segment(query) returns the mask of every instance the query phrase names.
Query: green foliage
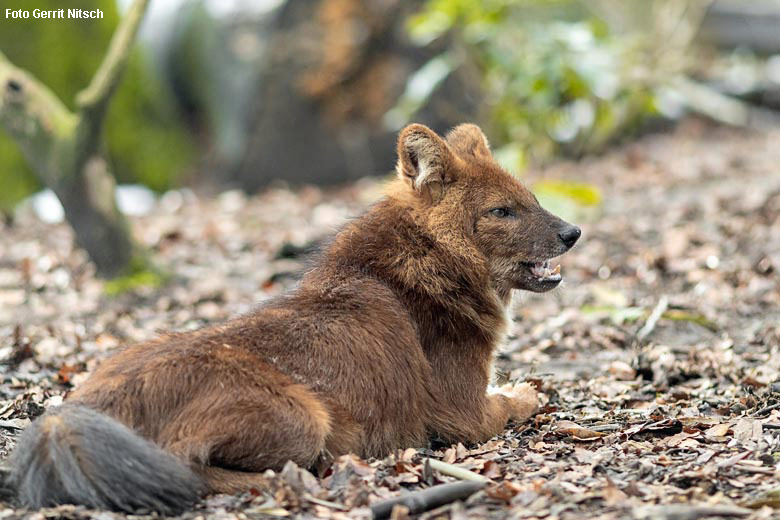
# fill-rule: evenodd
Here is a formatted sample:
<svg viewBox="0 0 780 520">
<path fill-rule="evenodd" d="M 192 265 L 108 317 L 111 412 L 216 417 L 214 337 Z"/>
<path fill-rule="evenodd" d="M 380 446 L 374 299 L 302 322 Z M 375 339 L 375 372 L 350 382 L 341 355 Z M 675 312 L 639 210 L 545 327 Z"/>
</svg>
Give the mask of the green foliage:
<svg viewBox="0 0 780 520">
<path fill-rule="evenodd" d="M 608 318 L 613 323 L 617 325 L 621 325 L 638 321 L 641 319 L 646 319 L 651 313 L 642 307 L 621 307 L 609 305 L 595 306 L 591 306 L 585 305 L 580 310 L 585 314 Z"/>
<path fill-rule="evenodd" d="M 689 83 L 682 81 L 692 61 L 688 51 L 708 4 L 704 0 L 486 0 L 427 0 L 420 12 L 408 19 L 409 34 L 421 46 L 437 40 L 447 41 L 447 63 L 454 67 L 466 65 L 481 86 L 485 106 L 483 123 L 494 142 L 494 157 L 510 171 L 521 171 L 531 162 L 542 162 L 558 155 L 578 156 L 602 150 L 608 144 L 629 134 L 652 117 L 679 117 L 684 112 L 668 105 L 669 94 L 676 94 L 691 110 L 701 106 L 681 89 Z M 564 182 L 541 183 L 533 188 L 543 206 L 569 219 L 587 218 L 601 198 L 595 187 Z M 428 97 L 433 89 L 416 88 Z M 418 100 L 412 108 L 421 106 L 425 100 Z"/>
<path fill-rule="evenodd" d="M 710 320 L 705 316 L 699 313 L 693 312 L 689 312 L 684 310 L 674 309 L 665 312 L 661 317 L 673 321 L 684 321 L 694 323 L 700 326 L 708 329 L 714 332 L 718 332 L 718 328 L 717 324 Z"/>
<path fill-rule="evenodd" d="M 549 180 L 540 182 L 535 185 L 535 191 L 539 194 L 543 194 L 547 193 L 565 196 L 575 201 L 582 206 L 598 206 L 601 202 L 601 193 L 592 185 L 581 183 Z"/>
<path fill-rule="evenodd" d="M 108 149 L 115 175 L 120 182 L 141 182 L 159 190 L 172 186 L 193 156 L 194 146 L 178 117 L 163 86 L 152 77 L 144 66 L 142 54 L 136 50 L 113 101 L 105 124 Z M 51 89 L 70 109 L 74 109 L 75 94 L 87 85 L 102 59 L 119 18 L 114 0 L 29 0 L 19 6 L 25 9 L 98 8 L 104 12 L 104 19 L 8 19 L 3 21 L 0 33 L 0 48 L 14 64 L 27 70 Z M 0 133 L 0 183 L 4 188 L 0 194 L 0 209 L 8 209 L 40 185 L 15 145 L 5 133 Z"/>
<path fill-rule="evenodd" d="M 407 81 L 406 88 L 394 107 L 385 114 L 384 121 L 386 126 L 394 130 L 400 130 L 402 126 L 412 119 L 415 113 L 425 106 L 431 95 L 439 85 L 452 71 L 457 65 L 456 59 L 449 53 L 445 52 L 431 59 L 411 76 Z"/>
<path fill-rule="evenodd" d="M 611 30 L 606 22 L 591 12 L 587 3 L 569 1 L 492 0 L 484 1 L 453 0 L 429 0 L 421 12 L 409 20 L 410 35 L 422 45 L 445 35 L 482 71 L 482 87 L 490 109 L 491 133 L 498 142 L 510 143 L 496 150 L 497 156 L 513 169 L 522 169 L 529 159 L 543 160 L 560 153 L 577 155 L 598 150 L 611 140 L 631 129 L 646 118 L 656 114 L 652 84 L 645 80 L 637 64 L 642 64 L 644 46 L 636 33 L 618 33 Z"/>
<path fill-rule="evenodd" d="M 588 219 L 600 205 L 602 199 L 600 191 L 594 185 L 569 181 L 545 180 L 534 184 L 533 191 L 544 208 L 569 221 L 579 221 Z"/>
<path fill-rule="evenodd" d="M 615 324 L 620 325 L 646 319 L 652 314 L 651 310 L 642 307 L 630 306 L 602 305 L 585 305 L 580 309 L 583 313 L 597 317 L 603 317 L 607 318 Z M 661 315 L 661 319 L 689 322 L 715 332 L 719 330 L 717 324 L 713 322 L 700 313 L 686 311 L 679 309 L 673 309 L 665 312 Z"/>
<path fill-rule="evenodd" d="M 107 281 L 104 288 L 104 292 L 110 296 L 116 296 L 125 293 L 134 291 L 140 288 L 155 288 L 164 285 L 166 278 L 161 276 L 160 274 L 152 270 L 145 270 L 117 277 Z"/>
<path fill-rule="evenodd" d="M 165 285 L 170 279 L 170 274 L 155 266 L 147 256 L 139 255 L 131 260 L 130 264 L 125 273 L 118 276 L 107 281 L 104 287 L 104 292 L 110 296 L 116 296 L 125 293 L 134 291 L 140 288 L 156 288 Z"/>
</svg>

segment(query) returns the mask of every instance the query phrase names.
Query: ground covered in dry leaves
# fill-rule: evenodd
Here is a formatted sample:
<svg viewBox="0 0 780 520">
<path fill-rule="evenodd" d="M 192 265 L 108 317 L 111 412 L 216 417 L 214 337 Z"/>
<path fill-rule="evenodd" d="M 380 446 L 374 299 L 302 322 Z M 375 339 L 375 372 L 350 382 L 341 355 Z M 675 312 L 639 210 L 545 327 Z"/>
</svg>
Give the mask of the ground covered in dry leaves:
<svg viewBox="0 0 780 520">
<path fill-rule="evenodd" d="M 651 136 L 582 163 L 562 163 L 525 177 L 528 182 L 549 178 L 590 182 L 602 190 L 603 205 L 580 216 L 584 238 L 561 262 L 566 285 L 547 295 L 526 295 L 516 300 L 514 332 L 498 363 L 505 377 L 532 380 L 545 392 L 545 406 L 533 422 L 508 428 L 504 434 L 482 445 L 417 447 L 374 461 L 343 457 L 321 478 L 293 466 L 269 478 L 269 487 L 239 497 L 217 496 L 205 500 L 184 518 L 332 517 L 367 518 L 375 501 L 453 480 L 424 464 L 426 458 L 440 459 L 491 478 L 494 483 L 468 498 L 425 514 L 424 518 L 583 518 L 624 519 L 769 518 L 780 514 L 780 228 L 780 131 L 751 134 L 688 122 L 671 133 Z M 0 451 L 7 454 L 20 430 L 82 381 L 107 353 L 120 344 L 152 338 L 159 330 L 196 328 L 249 310 L 259 302 L 291 287 L 305 265 L 305 246 L 319 240 L 380 195 L 379 183 L 367 181 L 336 191 L 274 189 L 249 198 L 235 192 L 201 198 L 185 190 L 166 194 L 151 215 L 133 220 L 135 231 L 174 275 L 169 286 L 108 297 L 65 225 L 44 225 L 25 213 L 0 227 Z M 98 513 L 68 506 L 33 513 L 5 506 L 0 517 L 91 517 Z M 123 515 L 100 513 L 100 518 L 119 518 Z"/>
</svg>

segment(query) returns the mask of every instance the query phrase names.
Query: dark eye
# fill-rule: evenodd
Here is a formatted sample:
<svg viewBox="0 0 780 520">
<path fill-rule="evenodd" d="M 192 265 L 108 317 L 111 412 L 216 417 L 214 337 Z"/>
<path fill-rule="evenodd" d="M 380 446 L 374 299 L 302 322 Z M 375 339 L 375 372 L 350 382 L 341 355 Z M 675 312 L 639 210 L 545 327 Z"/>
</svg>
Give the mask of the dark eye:
<svg viewBox="0 0 780 520">
<path fill-rule="evenodd" d="M 504 218 L 508 217 L 513 216 L 513 213 L 511 209 L 507 208 L 495 208 L 490 210 L 490 213 L 495 216 L 499 218 Z"/>
</svg>

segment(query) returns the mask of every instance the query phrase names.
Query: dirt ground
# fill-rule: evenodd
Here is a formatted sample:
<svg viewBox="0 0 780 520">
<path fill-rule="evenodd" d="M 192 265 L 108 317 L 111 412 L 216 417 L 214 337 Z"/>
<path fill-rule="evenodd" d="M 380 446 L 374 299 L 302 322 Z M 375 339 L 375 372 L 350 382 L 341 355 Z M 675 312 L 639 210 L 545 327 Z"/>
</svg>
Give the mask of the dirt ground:
<svg viewBox="0 0 780 520">
<path fill-rule="evenodd" d="M 482 445 L 415 447 L 380 460 L 339 459 L 321 479 L 291 465 L 269 478 L 269 487 L 242 495 L 209 497 L 184 518 L 370 517 L 369 503 L 455 479 L 424 465 L 425 458 L 442 459 L 491 478 L 494 483 L 467 499 L 424 514 L 423 518 L 504 518 L 617 519 L 780 518 L 780 391 L 780 130 L 757 135 L 688 121 L 670 133 L 647 136 L 598 158 L 561 163 L 523 177 L 531 184 L 542 178 L 588 182 L 601 189 L 603 205 L 579 215 L 584 238 L 561 262 L 566 284 L 552 293 L 516 297 L 514 330 L 498 363 L 505 377 L 535 381 L 544 391 L 545 406 L 532 423 L 510 426 L 502 435 Z M 368 180 L 337 190 L 273 188 L 251 198 L 232 191 L 208 199 L 184 190 L 165 194 L 151 215 L 133 219 L 134 230 L 175 276 L 169 286 L 108 297 L 65 225 L 48 225 L 23 212 L 11 223 L 0 223 L 0 453 L 4 458 L 21 429 L 48 406 L 56 404 L 117 345 L 151 338 L 160 330 L 196 328 L 241 313 L 291 287 L 305 266 L 304 245 L 320 240 L 381 195 L 381 184 Z M 125 518 L 68 506 L 33 513 L 2 504 L 0 518 Z"/>
</svg>

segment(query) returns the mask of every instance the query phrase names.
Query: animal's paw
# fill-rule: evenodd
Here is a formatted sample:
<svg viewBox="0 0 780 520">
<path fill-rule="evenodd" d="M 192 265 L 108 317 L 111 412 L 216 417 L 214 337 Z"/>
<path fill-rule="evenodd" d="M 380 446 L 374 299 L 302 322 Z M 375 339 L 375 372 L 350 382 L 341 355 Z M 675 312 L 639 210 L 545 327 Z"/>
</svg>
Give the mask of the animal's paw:
<svg viewBox="0 0 780 520">
<path fill-rule="evenodd" d="M 534 386 L 528 383 L 525 382 L 521 383 L 508 383 L 500 387 L 488 387 L 488 394 L 502 395 L 508 398 L 511 407 L 510 414 L 510 419 L 518 421 L 524 421 L 531 417 L 539 408 L 539 396 Z"/>
</svg>

